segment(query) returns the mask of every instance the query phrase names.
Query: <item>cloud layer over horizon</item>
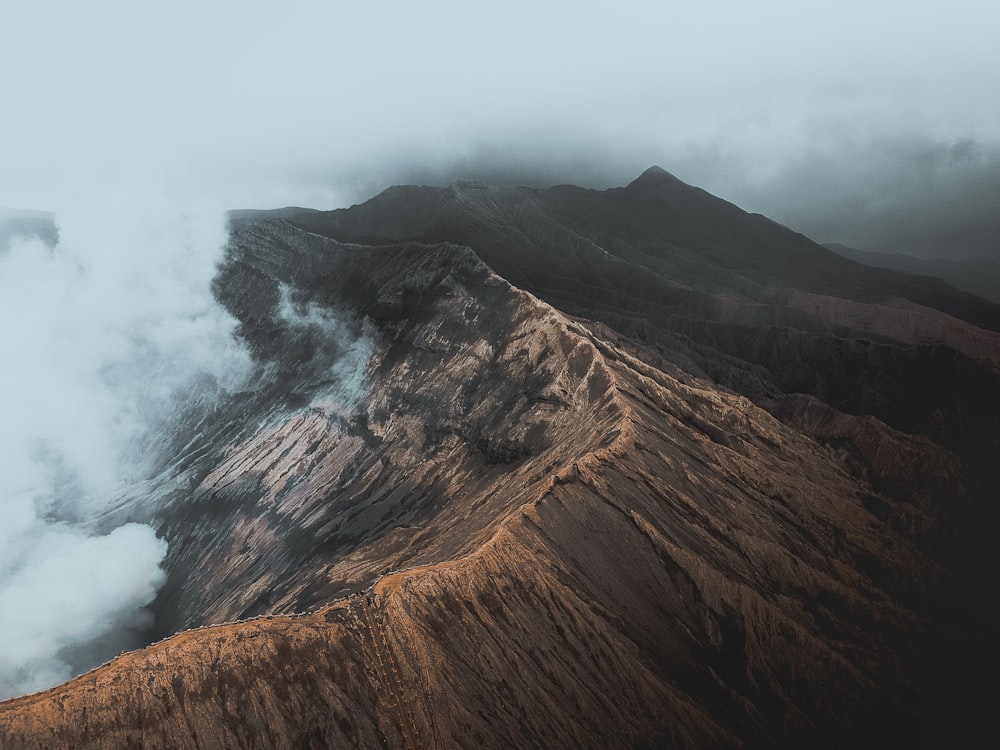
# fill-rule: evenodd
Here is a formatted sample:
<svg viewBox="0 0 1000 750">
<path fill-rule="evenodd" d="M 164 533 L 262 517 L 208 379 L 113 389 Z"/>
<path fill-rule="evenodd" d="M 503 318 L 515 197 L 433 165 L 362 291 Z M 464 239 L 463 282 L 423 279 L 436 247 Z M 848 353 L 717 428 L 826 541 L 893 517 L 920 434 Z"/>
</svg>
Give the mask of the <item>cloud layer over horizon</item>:
<svg viewBox="0 0 1000 750">
<path fill-rule="evenodd" d="M 641 1 L 590 4 L 514 2 L 485 9 L 450 0 L 365 6 L 294 0 L 281 6 L 230 0 L 143 8 L 120 0 L 103 0 L 79 7 L 44 0 L 5 9 L 9 40 L 1 53 L 7 116 L 0 127 L 0 204 L 59 210 L 96 179 L 121 184 L 152 174 L 183 191 L 197 189 L 228 208 L 300 205 L 329 209 L 361 200 L 393 183 L 471 178 L 542 185 L 569 181 L 601 188 L 625 183 L 655 162 L 683 179 L 823 240 L 920 254 L 1000 256 L 996 241 L 1000 126 L 1000 47 L 994 43 L 1000 7 L 984 0 L 959 0 L 947 7 L 887 0 L 811 4 L 778 0 L 752 5 L 721 0 L 695 6 Z"/>
</svg>

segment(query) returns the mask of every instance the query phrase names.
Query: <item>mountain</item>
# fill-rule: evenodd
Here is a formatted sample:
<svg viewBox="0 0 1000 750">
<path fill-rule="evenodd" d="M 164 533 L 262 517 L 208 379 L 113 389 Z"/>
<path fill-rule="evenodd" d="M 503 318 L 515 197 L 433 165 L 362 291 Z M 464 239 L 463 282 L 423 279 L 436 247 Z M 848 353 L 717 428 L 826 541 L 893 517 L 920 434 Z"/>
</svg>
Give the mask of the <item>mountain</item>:
<svg viewBox="0 0 1000 750">
<path fill-rule="evenodd" d="M 498 188 L 465 181 L 446 188 L 398 186 L 348 210 L 237 216 L 215 294 L 236 317 L 258 367 L 253 384 L 202 422 L 178 431 L 174 456 L 161 467 L 153 519 L 169 543 L 167 583 L 155 605 L 158 642 L 48 691 L 0 703 L 0 747 L 76 747 L 844 747 L 973 745 L 996 696 L 991 680 L 1000 661 L 992 635 L 997 566 L 990 537 L 1000 485 L 994 459 L 1000 434 L 1000 307 L 929 280 L 862 266 L 653 168 L 622 189 Z"/>
<path fill-rule="evenodd" d="M 947 258 L 919 258 L 898 253 L 882 253 L 859 250 L 837 243 L 823 245 L 838 254 L 865 265 L 890 269 L 907 273 L 939 278 L 957 288 L 980 296 L 995 303 L 1000 303 L 1000 264 L 987 258 L 974 258 L 959 260 L 954 260 Z"/>
<path fill-rule="evenodd" d="M 300 217 L 294 223 L 306 230 L 345 241 L 390 242 L 406 238 L 432 242 L 448 239 L 469 246 L 503 278 L 570 314 L 598 320 L 696 375 L 706 376 L 761 403 L 795 391 L 809 393 L 842 411 L 873 414 L 892 426 L 935 436 L 950 447 L 960 438 L 965 449 L 987 451 L 996 447 L 994 373 L 1000 350 L 1000 306 L 929 279 L 859 266 L 783 227 L 687 185 L 655 166 L 625 188 L 597 191 L 565 186 L 544 190 L 490 188 L 476 183 L 458 183 L 447 188 L 393 188 L 362 205 L 349 209 Z M 958 414 L 953 406 L 968 396 L 991 403 L 994 417 L 961 424 L 937 424 Z M 880 378 L 871 378 L 873 357 L 879 360 Z M 928 377 L 911 378 L 912 370 L 928 371 Z"/>
</svg>

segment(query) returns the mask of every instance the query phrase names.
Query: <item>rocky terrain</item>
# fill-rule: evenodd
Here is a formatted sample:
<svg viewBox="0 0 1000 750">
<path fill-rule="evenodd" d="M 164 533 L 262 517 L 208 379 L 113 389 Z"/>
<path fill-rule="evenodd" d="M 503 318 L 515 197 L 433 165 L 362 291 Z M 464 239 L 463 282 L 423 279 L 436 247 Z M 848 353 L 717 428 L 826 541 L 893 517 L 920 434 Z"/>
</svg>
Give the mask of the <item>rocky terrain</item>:
<svg viewBox="0 0 1000 750">
<path fill-rule="evenodd" d="M 0 703 L 0 748 L 650 747 L 844 747 L 972 745 L 980 739 L 997 653 L 990 637 L 997 568 L 989 538 L 999 484 L 993 460 L 1000 431 L 1000 307 L 933 282 L 857 265 L 762 217 L 749 215 L 654 168 L 625 188 L 600 192 L 565 186 L 540 191 L 458 183 L 447 188 L 396 187 L 350 210 L 235 214 L 228 256 L 216 281 L 216 295 L 236 317 L 258 365 L 253 386 L 197 425 L 179 430 L 156 483 L 159 500 L 144 509 L 168 541 L 168 581 L 155 605 L 157 642 L 54 689 Z"/>
</svg>

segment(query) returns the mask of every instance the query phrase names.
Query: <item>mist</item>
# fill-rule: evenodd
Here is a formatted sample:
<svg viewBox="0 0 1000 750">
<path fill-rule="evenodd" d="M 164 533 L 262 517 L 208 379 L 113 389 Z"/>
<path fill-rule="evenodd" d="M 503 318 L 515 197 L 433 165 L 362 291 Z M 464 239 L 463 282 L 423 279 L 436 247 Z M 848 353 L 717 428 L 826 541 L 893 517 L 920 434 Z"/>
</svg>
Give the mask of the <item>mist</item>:
<svg viewBox="0 0 1000 750">
<path fill-rule="evenodd" d="M 240 386 L 249 371 L 249 358 L 233 334 L 235 323 L 211 297 L 210 283 L 226 239 L 224 213 L 207 207 L 183 207 L 131 185 L 121 192 L 107 191 L 82 199 L 77 209 L 58 212 L 59 242 L 53 247 L 37 239 L 14 239 L 0 255 L 0 345 L 5 353 L 0 375 L 0 450 L 4 467 L 0 481 L 0 698 L 48 687 L 117 654 L 119 650 L 143 645 L 142 630 L 151 624 L 146 608 L 164 581 L 165 544 L 148 524 L 122 521 L 144 513 L 141 482 L 150 476 L 162 454 L 172 422 L 212 403 Z"/>
<path fill-rule="evenodd" d="M 350 413 L 362 403 L 368 388 L 368 366 L 375 347 L 375 334 L 371 323 L 366 320 L 359 321 L 343 311 L 328 308 L 308 299 L 297 299 L 291 288 L 281 284 L 277 318 L 288 327 L 287 340 L 293 341 L 294 365 L 300 369 L 299 378 L 302 384 L 311 391 L 310 407 L 342 413 Z"/>
<path fill-rule="evenodd" d="M 8 115 L 0 124 L 0 204 L 49 209 L 72 202 L 96 175 L 124 182 L 141 173 L 210 194 L 227 208 L 270 208 L 293 204 L 329 210 L 363 200 L 391 184 L 413 182 L 444 183 L 460 178 L 538 186 L 569 182 L 600 188 L 625 184 L 653 164 L 755 212 L 762 212 L 821 241 L 918 254 L 1000 256 L 995 240 L 1000 109 L 1000 48 L 995 42 L 1000 6 L 984 0 L 960 0 L 942 8 L 893 0 L 824 3 L 807 7 L 785 0 L 746 5 L 725 0 L 684 7 L 642 0 L 590 5 L 514 2 L 485 9 L 450 0 L 365 6 L 296 0 L 281 7 L 229 0 L 141 9 L 120 0 L 101 0 L 79 8 L 44 1 L 9 5 L 5 26 L 13 30 L 0 53 Z"/>
</svg>

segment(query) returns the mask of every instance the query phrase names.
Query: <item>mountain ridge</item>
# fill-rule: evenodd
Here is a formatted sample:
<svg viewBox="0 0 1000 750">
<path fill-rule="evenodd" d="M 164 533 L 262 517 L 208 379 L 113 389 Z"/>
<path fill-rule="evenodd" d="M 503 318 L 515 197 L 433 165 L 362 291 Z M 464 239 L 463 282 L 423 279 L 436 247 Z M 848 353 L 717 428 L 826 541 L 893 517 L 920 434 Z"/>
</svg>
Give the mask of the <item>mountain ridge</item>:
<svg viewBox="0 0 1000 750">
<path fill-rule="evenodd" d="M 1000 264 L 986 258 L 970 258 L 959 260 L 941 257 L 931 258 L 920 258 L 899 253 L 882 253 L 855 249 L 839 243 L 825 243 L 824 246 L 843 256 L 868 266 L 881 267 L 897 271 L 941 279 L 955 288 L 981 297 L 995 303 L 1000 303 Z"/>
<path fill-rule="evenodd" d="M 819 396 L 841 410 L 873 413 L 903 431 L 913 431 L 912 419 L 877 406 L 888 399 L 874 383 L 851 385 L 844 395 L 831 394 L 819 378 L 832 356 L 845 361 L 837 379 L 847 386 L 868 357 L 868 341 L 890 345 L 883 356 L 899 360 L 898 369 L 937 367 L 929 361 L 942 355 L 922 344 L 936 341 L 996 363 L 998 355 L 994 333 L 1000 324 L 1000 307 L 963 293 L 952 293 L 909 276 L 867 268 L 840 257 L 808 239 L 672 178 L 653 172 L 656 182 L 669 186 L 668 195 L 618 188 L 600 191 L 564 186 L 545 190 L 510 188 L 480 189 L 458 201 L 454 188 L 395 187 L 358 206 L 291 220 L 312 231 L 350 241 L 385 234 L 384 239 L 452 240 L 472 247 L 496 273 L 563 310 L 607 323 L 624 335 L 653 344 L 675 362 L 763 403 L 783 392 L 805 391 Z M 918 416 L 956 387 L 942 381 L 910 399 L 908 409 Z M 879 308 L 887 305 L 899 311 L 894 331 L 852 330 L 864 318 L 886 319 Z M 796 346 L 808 372 L 789 371 L 776 347 Z M 961 342 L 961 337 L 982 335 L 952 323 L 957 318 L 983 327 L 989 348 Z M 960 387 L 991 402 L 985 379 L 970 374 L 974 381 Z M 737 357 L 739 368 L 719 372 L 718 357 Z M 785 331 L 806 331 L 809 339 L 789 341 Z M 988 425 L 1000 416 L 1000 404 L 992 403 Z M 778 342 L 762 341 L 748 351 L 747 342 L 765 336 Z M 788 288 L 796 290 L 800 304 L 789 304 Z M 991 447 L 997 443 L 984 432 L 978 440 Z M 898 350 L 898 343 L 918 346 L 910 351 Z M 854 405 L 856 393 L 863 394 L 863 404 Z M 844 347 L 858 350 L 845 359 Z"/>
<path fill-rule="evenodd" d="M 972 520 L 982 534 L 997 476 L 990 462 L 991 339 L 953 316 L 952 341 L 964 336 L 969 353 L 932 341 L 918 343 L 885 303 L 897 276 L 881 274 L 854 299 L 866 272 L 774 224 L 693 191 L 657 168 L 615 191 L 499 189 L 469 182 L 445 188 L 397 188 L 343 212 L 238 217 L 214 292 L 239 323 L 258 368 L 252 388 L 215 413 L 182 469 L 187 482 L 158 513 L 158 530 L 168 541 L 168 582 L 155 606 L 161 642 L 42 694 L 0 702 L 0 743 L 5 747 L 228 747 L 430 746 L 681 747 L 883 746 L 890 738 L 929 746 L 966 737 L 989 695 L 988 599 L 995 564 L 983 542 L 963 531 Z M 800 245 L 847 276 L 827 282 L 826 297 L 775 263 Z M 910 406 L 948 382 L 952 385 L 918 410 Z M 943 320 L 924 307 L 932 340 Z M 876 316 L 870 323 L 846 322 L 845 313 Z M 703 227 L 708 214 L 725 225 Z"/>
<path fill-rule="evenodd" d="M 477 545 L 472 552 L 457 559 L 429 566 L 425 566 L 418 570 L 402 574 L 391 574 L 378 580 L 373 591 L 375 605 L 363 603 L 359 605 L 364 612 L 364 607 L 379 606 L 379 602 L 386 602 L 380 606 L 391 607 L 399 607 L 404 606 L 393 598 L 394 593 L 409 586 L 415 586 L 419 589 L 424 590 L 420 582 L 427 576 L 437 579 L 443 575 L 450 576 L 449 571 L 456 568 L 464 571 L 471 564 L 475 568 L 478 560 L 492 560 L 496 549 L 505 549 L 508 544 L 514 544 L 516 549 L 521 549 L 524 541 L 506 541 L 510 534 L 511 523 L 519 530 L 516 534 L 520 540 L 520 535 L 540 524 L 552 534 L 562 522 L 553 520 L 563 517 L 561 510 L 554 518 L 550 515 L 554 509 L 552 499 L 546 500 L 547 497 L 565 497 L 560 504 L 570 497 L 576 497 L 577 488 L 586 488 L 596 482 L 600 486 L 608 480 L 600 478 L 614 466 L 619 466 L 622 456 L 628 454 L 637 436 L 634 430 L 639 416 L 630 409 L 621 409 L 620 395 L 623 384 L 617 382 L 614 377 L 607 379 L 603 376 L 599 376 L 599 388 L 609 389 L 610 397 L 619 403 L 618 415 L 608 428 L 618 433 L 612 435 L 611 442 L 583 454 L 578 458 L 553 473 L 542 486 L 535 490 L 536 496 L 524 504 L 514 507 L 498 520 L 497 524 L 488 539 Z M 697 743 L 710 740 L 723 740 L 727 745 L 736 740 L 731 735 L 729 740 L 724 740 L 731 733 L 720 726 L 716 727 L 714 721 L 708 720 L 705 711 L 692 706 L 685 708 L 680 707 L 688 704 L 689 700 L 677 695 L 675 699 L 681 701 L 681 705 L 668 709 L 669 720 L 666 716 L 661 716 L 660 721 L 671 727 L 682 736 L 687 735 Z M 662 526 L 662 521 L 647 520 L 641 515 L 636 515 L 637 510 L 625 511 L 626 528 L 634 528 L 640 535 L 648 540 L 646 544 L 652 545 L 650 549 L 654 551 L 666 543 L 674 556 L 679 555 L 678 563 L 686 560 L 681 551 L 673 546 L 663 534 L 673 535 L 665 531 L 670 525 Z M 408 726 L 411 720 L 405 710 L 401 710 L 397 701 L 394 708 L 387 706 L 396 720 L 397 728 L 387 735 L 390 739 L 398 733 L 396 740 L 407 746 L 417 744 L 413 739 L 421 732 L 427 732 L 431 719 L 423 716 L 412 720 L 417 729 L 411 730 Z M 381 625 L 370 623 L 362 627 L 362 631 L 370 634 L 371 644 L 380 643 L 385 647 L 384 641 L 387 636 L 382 635 L 382 628 L 389 628 L 388 632 L 392 633 L 394 620 L 387 613 L 376 615 L 377 618 L 388 618 L 388 621 Z M 570 730 L 571 724 L 560 724 L 567 731 L 563 741 L 566 746 L 573 746 L 586 741 L 588 734 L 581 735 Z M 603 519 L 602 523 L 594 525 L 595 529 L 603 528 L 622 512 L 613 508 L 614 502 L 610 507 L 598 502 L 598 508 L 607 507 L 613 516 L 600 511 L 597 517 Z M 600 363 L 607 355 L 621 358 L 622 354 L 611 348 L 605 348 L 605 354 L 599 354 L 600 344 L 587 355 L 595 357 L 595 363 Z M 437 604 L 423 616 L 431 618 L 431 611 L 438 611 L 440 605 L 441 587 L 431 586 L 428 594 Z M 568 543 L 575 545 L 579 542 L 569 542 L 581 538 L 574 532 L 570 532 L 568 537 L 561 539 L 557 535 L 549 544 L 555 543 L 561 545 Z M 497 568 L 491 562 L 489 566 L 493 573 L 486 580 L 502 580 L 499 570 L 507 568 L 506 563 Z M 419 652 L 419 648 L 412 644 L 404 650 L 395 654 L 394 659 L 405 659 L 407 654 Z M 478 580 L 478 576 L 473 576 L 466 571 L 450 580 L 459 581 Z M 545 576 L 539 572 L 538 576 L 531 576 L 526 580 L 521 580 L 520 586 L 530 586 L 529 581 L 544 580 Z M 714 435 L 717 439 L 728 440 L 726 430 L 709 431 L 709 435 Z M 696 389 L 692 389 L 689 396 L 682 397 L 700 399 L 708 396 L 715 399 L 706 392 L 704 396 Z M 206 637 L 213 638 L 223 636 L 230 626 L 220 626 L 224 629 L 216 635 L 214 630 L 197 632 L 212 633 Z M 703 422 L 701 426 L 687 427 L 686 430 L 695 435 L 707 427 Z M 532 556 L 519 553 L 513 559 L 521 560 L 521 569 Z M 644 380 L 638 380 L 630 387 L 651 388 L 655 387 L 651 381 L 643 386 Z M 743 401 L 738 410 L 745 414 L 750 405 Z M 649 477 L 655 477 L 662 474 L 662 469 L 652 469 Z M 536 643 L 541 637 L 533 630 L 530 643 Z M 271 627 L 274 621 L 265 619 L 260 625 L 265 628 Z M 643 378 L 656 377 L 655 371 L 647 370 Z M 632 692 L 625 684 L 617 686 L 625 691 L 626 695 Z M 629 482 L 622 482 L 615 485 L 624 488 L 634 484 Z M 645 701 L 636 696 L 634 706 L 640 705 Z M 616 694 L 610 687 L 602 693 L 609 695 Z M 437 737 L 438 741 L 448 745 L 446 738 Z M 605 490 L 600 494 L 606 497 L 614 497 Z M 574 359 L 572 355 L 567 360 L 572 368 Z M 637 394 L 631 398 L 643 399 L 648 397 Z M 638 632 L 630 637 L 645 639 Z M 640 684 L 649 679 L 636 677 Z M 447 680 L 437 680 L 437 684 L 447 684 Z M 594 597 L 589 601 L 601 601 L 601 597 Z M 526 528 L 523 524 L 529 519 L 533 519 Z M 323 614 L 324 619 L 330 616 L 330 610 Z M 767 417 L 760 413 L 759 418 L 768 421 Z M 518 649 L 505 650 L 504 653 L 516 652 Z M 30 704 L 30 702 L 25 701 L 13 706 Z M 690 387 L 682 387 L 682 391 L 687 393 Z M 684 563 L 684 568 L 693 564 L 689 561 Z M 629 609 L 639 611 L 636 604 Z M 206 735 L 199 730 L 199 738 Z M 510 739 L 516 742 L 518 738 L 516 735 Z M 605 557 L 608 553 L 608 549 L 601 554 Z M 664 454 L 658 451 L 649 455 Z M 597 546 L 597 550 L 606 549 L 602 546 Z M 152 738 L 157 737 L 154 728 Z M 158 746 L 151 742 L 147 746 Z M 718 457 L 723 458 L 724 453 L 720 453 Z M 712 596 L 726 596 L 720 593 Z M 591 627 L 597 627 L 596 620 Z M 390 691 L 400 689 L 389 687 Z M 588 516 L 581 517 L 580 521 L 584 520 Z M 363 619 L 370 616 L 361 615 Z M 402 612 L 397 616 L 404 617 Z M 610 612 L 618 608 L 610 608 Z M 602 618 L 610 616 L 606 613 Z M 572 493 L 567 497 L 566 492 Z M 567 530 L 560 533 L 565 535 Z M 648 686 L 645 690 L 653 689 Z M 682 402 L 678 402 L 679 409 Z M 528 532 L 533 536 L 535 532 Z M 383 659 L 390 658 L 383 655 Z M 748 731 L 745 726 L 743 732 Z M 701 586 L 708 585 L 702 582 Z M 581 622 L 577 627 L 583 626 Z M 583 622 L 590 621 L 586 618 Z M 279 619 L 278 622 L 286 622 Z M 412 580 L 413 584 L 407 583 Z M 442 589 L 447 591 L 448 587 Z M 558 559 L 563 559 L 561 555 Z M 127 659 L 123 664 L 127 664 Z M 608 711 L 607 706 L 604 711 Z M 658 647 L 663 648 L 662 644 Z"/>
</svg>

